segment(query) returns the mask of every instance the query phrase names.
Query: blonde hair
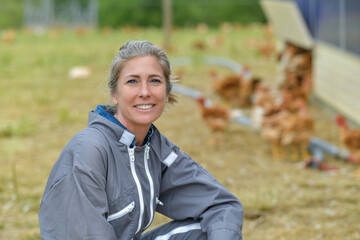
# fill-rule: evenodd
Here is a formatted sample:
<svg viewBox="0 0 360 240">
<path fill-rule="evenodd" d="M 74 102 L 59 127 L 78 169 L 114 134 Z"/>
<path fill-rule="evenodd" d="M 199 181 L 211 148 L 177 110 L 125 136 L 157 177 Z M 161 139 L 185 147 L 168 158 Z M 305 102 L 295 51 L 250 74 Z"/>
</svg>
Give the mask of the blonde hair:
<svg viewBox="0 0 360 240">
<path fill-rule="evenodd" d="M 177 102 L 176 96 L 171 93 L 173 82 L 171 72 L 170 63 L 168 58 L 166 54 L 160 47 L 153 44 L 147 41 L 135 40 L 126 43 L 120 48 L 118 54 L 114 57 L 110 66 L 110 75 L 108 79 L 108 86 L 110 90 L 111 95 L 115 94 L 117 87 L 117 82 L 121 72 L 126 62 L 133 58 L 140 56 L 151 56 L 155 57 L 158 61 L 163 71 L 166 81 L 166 91 L 169 96 L 169 103 Z"/>
</svg>

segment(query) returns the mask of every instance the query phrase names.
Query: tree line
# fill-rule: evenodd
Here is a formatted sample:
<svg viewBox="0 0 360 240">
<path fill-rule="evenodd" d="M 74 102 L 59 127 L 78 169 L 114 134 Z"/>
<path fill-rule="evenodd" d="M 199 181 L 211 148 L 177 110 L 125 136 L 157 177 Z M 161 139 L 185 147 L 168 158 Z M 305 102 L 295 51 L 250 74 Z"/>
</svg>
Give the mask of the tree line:
<svg viewBox="0 0 360 240">
<path fill-rule="evenodd" d="M 260 7 L 259 0 L 172 0 L 172 6 L 173 26 L 180 27 L 193 26 L 199 23 L 206 23 L 211 27 L 216 27 L 225 22 L 235 22 L 243 24 L 254 22 L 266 22 L 265 16 Z M 144 27 L 150 26 L 161 27 L 162 23 L 162 0 L 98 0 L 98 27 L 104 27 L 106 26 L 115 28 L 124 25 L 132 25 Z M 19 28 L 23 26 L 24 8 L 24 0 L 2 0 L 2 5 L 0 9 L 0 29 L 9 28 Z M 64 0 L 67 1 L 76 1 L 85 6 L 87 0 Z M 33 1 L 39 3 L 40 1 Z"/>
</svg>

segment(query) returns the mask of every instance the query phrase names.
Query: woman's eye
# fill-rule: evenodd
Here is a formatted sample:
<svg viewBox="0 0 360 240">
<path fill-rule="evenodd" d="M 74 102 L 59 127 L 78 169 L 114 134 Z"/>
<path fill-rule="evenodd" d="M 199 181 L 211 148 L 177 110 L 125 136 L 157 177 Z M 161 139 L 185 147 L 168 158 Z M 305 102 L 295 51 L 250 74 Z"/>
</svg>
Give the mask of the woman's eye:
<svg viewBox="0 0 360 240">
<path fill-rule="evenodd" d="M 132 84 L 136 83 L 136 80 L 135 79 L 131 79 L 127 81 L 127 83 Z"/>
<path fill-rule="evenodd" d="M 161 83 L 161 80 L 159 79 L 151 79 L 151 82 L 154 83 Z"/>
</svg>

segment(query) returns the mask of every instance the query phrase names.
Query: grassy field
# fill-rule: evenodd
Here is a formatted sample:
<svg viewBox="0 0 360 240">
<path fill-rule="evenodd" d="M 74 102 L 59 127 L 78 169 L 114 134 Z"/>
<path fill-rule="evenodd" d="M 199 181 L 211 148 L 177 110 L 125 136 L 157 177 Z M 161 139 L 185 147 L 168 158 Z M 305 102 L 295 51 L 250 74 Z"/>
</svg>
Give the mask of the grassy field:
<svg viewBox="0 0 360 240">
<path fill-rule="evenodd" d="M 68 30 L 55 31 L 36 34 L 25 30 L 18 33 L 13 44 L 0 43 L 0 105 L 3 109 L 0 120 L 0 239 L 40 239 L 37 215 L 42 195 L 51 168 L 63 147 L 73 135 L 87 125 L 88 112 L 100 104 L 109 103 L 106 81 L 109 64 L 120 46 L 130 39 L 146 39 L 158 44 L 162 44 L 162 32 L 158 29 L 135 29 L 125 28 L 110 32 L 90 31 L 81 37 Z M 353 178 L 352 173 L 358 167 L 327 156 L 326 161 L 339 169 L 334 172 L 322 172 L 312 169 L 305 169 L 300 162 L 272 159 L 268 143 L 255 131 L 239 124 L 232 123 L 227 133 L 226 143 L 215 148 L 206 144 L 211 134 L 200 118 L 199 109 L 189 97 L 179 95 L 179 103 L 169 107 L 156 124 L 165 135 L 200 163 L 241 200 L 244 206 L 244 239 L 258 240 L 269 239 L 360 239 L 359 221 L 360 217 L 360 181 Z M 275 82 L 276 64 L 274 59 L 265 59 L 245 43 L 252 39 L 263 39 L 261 27 L 254 25 L 221 31 L 217 29 L 201 32 L 191 29 L 175 29 L 172 35 L 172 48 L 167 52 L 171 58 L 184 57 L 219 56 L 231 59 L 241 64 L 248 64 L 254 73 L 263 77 L 264 81 Z M 174 67 L 174 71 L 183 70 L 184 76 L 179 83 L 199 90 L 216 102 L 218 98 L 213 94 L 210 83 L 209 71 L 213 69 L 222 74 L 230 71 L 222 67 L 203 65 L 195 60 L 193 65 L 181 69 Z M 311 100 L 310 111 L 315 120 L 315 135 L 338 146 L 338 132 L 332 120 L 332 113 Z M 73 80 L 68 78 L 68 70 L 77 65 L 91 66 L 93 71 L 89 79 Z M 193 42 L 200 40 L 206 44 L 205 51 L 193 48 Z M 156 227 L 167 220 L 157 214 L 152 227 Z M 220 33 L 225 36 L 223 45 L 215 45 L 214 41 Z"/>
</svg>

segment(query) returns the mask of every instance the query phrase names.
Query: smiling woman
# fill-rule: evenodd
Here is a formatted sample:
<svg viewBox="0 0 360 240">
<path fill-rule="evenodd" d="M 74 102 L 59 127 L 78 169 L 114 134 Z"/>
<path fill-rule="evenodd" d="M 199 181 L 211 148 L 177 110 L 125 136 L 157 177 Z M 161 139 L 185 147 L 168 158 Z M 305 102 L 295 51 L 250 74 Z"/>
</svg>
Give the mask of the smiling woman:
<svg viewBox="0 0 360 240">
<path fill-rule="evenodd" d="M 116 92 L 112 94 L 112 98 L 113 102 L 117 107 L 115 118 L 135 134 L 137 145 L 141 145 L 152 123 L 153 122 L 160 117 L 168 100 L 168 94 L 166 91 L 166 80 L 161 67 L 156 58 L 151 56 L 139 56 L 127 61 L 118 79 Z"/>
<path fill-rule="evenodd" d="M 162 115 L 166 103 L 176 101 L 171 92 L 172 86 L 170 65 L 166 54 L 158 47 L 147 41 L 131 41 L 122 46 L 111 64 L 108 84 L 114 106 L 97 105 L 97 109 L 89 113 L 89 125 L 73 137 L 65 147 L 54 165 L 49 177 L 41 203 L 39 214 L 40 231 L 42 239 L 198 239 L 218 239 L 231 240 L 242 239 L 243 210 L 241 202 L 194 160 L 161 134 L 152 123 Z M 143 234 L 153 221 L 155 210 L 174 220 Z"/>
</svg>

